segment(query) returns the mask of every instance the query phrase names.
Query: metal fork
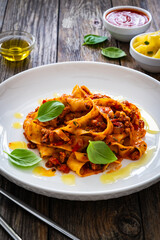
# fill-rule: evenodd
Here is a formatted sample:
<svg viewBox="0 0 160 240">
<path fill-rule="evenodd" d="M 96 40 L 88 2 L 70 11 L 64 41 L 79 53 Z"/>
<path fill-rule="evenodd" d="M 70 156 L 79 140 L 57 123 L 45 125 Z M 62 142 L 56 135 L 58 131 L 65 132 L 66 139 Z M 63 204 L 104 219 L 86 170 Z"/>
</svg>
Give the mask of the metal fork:
<svg viewBox="0 0 160 240">
<path fill-rule="evenodd" d="M 4 219 L 0 216 L 0 224 L 10 235 L 14 240 L 22 240 L 12 228 L 8 225 Z"/>
<path fill-rule="evenodd" d="M 20 200 L 16 198 L 16 197 L 2 189 L 0 189 L 0 193 L 18 205 L 30 213 L 35 216 L 39 219 L 46 223 L 58 231 L 65 235 L 69 238 L 73 240 L 81 240 L 75 236 L 58 225 L 42 214 L 40 213 L 36 210 L 32 208 Z M 14 231 L 12 230 L 13 231 L 8 231 L 9 234 Z M 16 238 L 18 239 L 14 238 L 17 240 L 19 240 L 22 238 Z M 3 225 L 2 225 L 3 227 L 5 226 Z M 11 229 L 10 226 L 9 228 Z M 12 234 L 11 236 L 13 237 Z"/>
</svg>

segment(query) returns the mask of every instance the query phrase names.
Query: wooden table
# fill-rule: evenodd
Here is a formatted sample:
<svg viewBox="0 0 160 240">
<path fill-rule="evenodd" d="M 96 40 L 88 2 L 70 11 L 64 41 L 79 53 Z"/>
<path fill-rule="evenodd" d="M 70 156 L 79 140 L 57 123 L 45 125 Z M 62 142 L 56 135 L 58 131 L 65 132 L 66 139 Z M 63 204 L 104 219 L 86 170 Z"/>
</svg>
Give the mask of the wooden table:
<svg viewBox="0 0 160 240">
<path fill-rule="evenodd" d="M 83 36 L 89 33 L 103 35 L 109 35 L 104 28 L 102 22 L 102 13 L 107 9 L 113 6 L 122 5 L 133 5 L 143 7 L 151 12 L 153 19 L 150 29 L 147 31 L 154 31 L 160 29 L 160 4 L 159 0 L 122 0 L 49 0 L 0 0 L 0 26 L 1 32 L 14 29 L 24 30 L 33 34 L 36 38 L 36 46 L 30 57 L 22 62 L 12 63 L 6 61 L 0 58 L 0 81 L 2 82 L 11 76 L 27 69 L 46 64 L 59 62 L 84 60 L 89 61 L 107 62 L 129 67 L 139 71 L 144 72 L 135 62 L 129 54 L 129 44 L 116 41 L 109 37 L 108 46 L 116 46 L 126 51 L 127 55 L 124 59 L 118 60 L 108 60 L 99 53 L 100 48 L 82 47 L 83 40 Z M 134 194 L 116 199 L 102 201 L 88 202 L 60 200 L 39 195 L 17 186 L 3 177 L 1 177 L 1 186 L 5 189 L 50 218 L 81 239 L 86 240 L 117 240 L 142 239 L 151 240 L 160 240 L 160 182 L 144 190 Z M 69 239 L 46 225 L 4 197 L 0 196 L 0 210 L 1 214 L 6 220 L 24 240 L 34 240 Z M 0 239 L 3 240 L 11 239 L 7 233 L 0 227 Z M 145 73 L 160 81 L 160 74 L 152 74 L 145 72 Z"/>
</svg>

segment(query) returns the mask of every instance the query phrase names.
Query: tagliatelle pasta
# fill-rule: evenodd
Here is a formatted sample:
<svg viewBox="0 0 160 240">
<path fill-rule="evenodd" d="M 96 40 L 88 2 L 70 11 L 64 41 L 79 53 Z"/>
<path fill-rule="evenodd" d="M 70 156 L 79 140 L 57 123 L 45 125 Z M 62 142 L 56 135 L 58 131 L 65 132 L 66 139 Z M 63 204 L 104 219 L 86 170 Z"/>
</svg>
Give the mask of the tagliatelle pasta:
<svg viewBox="0 0 160 240">
<path fill-rule="evenodd" d="M 139 109 L 133 104 L 126 101 L 120 102 L 102 94 L 93 94 L 87 87 L 75 85 L 71 95 L 64 94 L 60 97 L 52 99 L 45 100 L 41 103 L 43 104 L 47 101 L 55 100 L 62 102 L 65 106 L 64 110 L 58 117 L 46 122 L 41 122 L 36 118 L 37 116 L 39 107 L 38 106 L 34 112 L 29 113 L 24 122 L 24 134 L 29 142 L 28 146 L 31 148 L 37 147 L 42 158 L 47 160 L 46 165 L 48 167 L 55 168 L 62 172 L 67 173 L 71 170 L 75 172 L 82 177 L 102 172 L 106 170 L 112 170 L 121 166 L 122 159 L 126 158 L 132 160 L 138 160 L 146 150 L 147 146 L 143 139 L 146 133 Z M 93 164 L 88 158 L 86 150 L 90 141 L 104 141 L 117 156 L 118 160 L 112 163 L 106 164 Z"/>
</svg>

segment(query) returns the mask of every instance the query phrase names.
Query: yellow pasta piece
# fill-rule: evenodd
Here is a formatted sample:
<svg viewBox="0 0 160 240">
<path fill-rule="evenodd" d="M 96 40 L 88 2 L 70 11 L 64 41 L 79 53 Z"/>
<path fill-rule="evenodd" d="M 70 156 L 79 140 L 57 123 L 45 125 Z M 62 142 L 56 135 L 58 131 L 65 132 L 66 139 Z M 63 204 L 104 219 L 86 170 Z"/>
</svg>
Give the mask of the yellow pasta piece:
<svg viewBox="0 0 160 240">
<path fill-rule="evenodd" d="M 153 57 L 156 58 L 160 58 L 160 48 Z"/>
<path fill-rule="evenodd" d="M 24 130 L 24 134 L 28 141 L 37 145 L 41 157 L 47 159 L 46 166 L 56 168 L 61 171 L 66 173 L 70 170 L 74 171 L 81 177 L 89 176 L 95 174 L 105 171 L 108 167 L 112 170 L 113 163 L 109 164 L 93 164 L 88 158 L 86 150 L 89 144 L 89 141 L 104 141 L 117 156 L 119 159 L 115 164 L 121 164 L 122 158 L 127 158 L 133 160 L 139 159 L 145 151 L 147 147 L 146 143 L 141 139 L 145 136 L 145 132 L 143 125 L 143 121 L 139 109 L 133 104 L 126 101 L 120 102 L 109 97 L 98 93 L 93 94 L 86 86 L 79 87 L 77 84 L 70 95 L 65 94 L 59 97 L 51 99 L 47 99 L 46 101 L 56 100 L 62 102 L 65 106 L 64 110 L 58 117 L 46 122 L 40 122 L 37 118 L 38 108 L 33 112 L 29 113 L 24 122 L 23 126 Z M 146 46 L 142 44 L 136 47 L 140 50 L 146 51 Z M 160 52 L 155 53 L 159 56 Z"/>
<path fill-rule="evenodd" d="M 133 48 L 138 52 L 149 57 L 160 58 L 158 53 L 160 48 L 160 31 L 157 31 L 157 32 L 146 34 L 139 36 L 136 38 L 133 44 Z"/>
</svg>

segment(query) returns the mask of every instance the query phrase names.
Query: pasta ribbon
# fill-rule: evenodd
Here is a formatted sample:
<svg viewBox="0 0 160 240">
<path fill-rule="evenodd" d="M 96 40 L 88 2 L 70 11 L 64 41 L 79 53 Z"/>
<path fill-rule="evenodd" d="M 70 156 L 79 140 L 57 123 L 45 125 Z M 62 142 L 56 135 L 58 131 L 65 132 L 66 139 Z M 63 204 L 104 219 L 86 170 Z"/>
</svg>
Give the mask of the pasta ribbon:
<svg viewBox="0 0 160 240">
<path fill-rule="evenodd" d="M 111 171 L 112 167 L 118 164 L 121 166 L 121 162 L 123 158 L 134 160 L 138 160 L 143 155 L 147 148 L 147 144 L 142 140 L 146 133 L 139 109 L 133 104 L 126 101 L 117 101 L 106 95 L 103 95 L 99 93 L 93 93 L 85 86 L 81 86 L 76 85 L 73 90 L 71 95 L 64 94 L 61 96 L 56 98 L 43 100 L 46 102 L 54 100 L 62 102 L 65 106 L 63 112 L 57 117 L 47 122 L 41 122 L 36 118 L 37 116 L 39 107 L 36 108 L 34 112 L 29 113 L 26 118 L 23 125 L 24 130 L 24 134 L 28 141 L 37 147 L 42 158 L 46 159 L 46 166 L 49 167 L 58 169 L 59 171 L 67 173 L 71 170 L 77 173 L 80 177 L 84 177 L 99 173 L 107 170 Z M 90 141 L 104 141 L 117 156 L 118 160 L 109 164 L 95 164 L 89 161 L 86 150 Z"/>
</svg>

